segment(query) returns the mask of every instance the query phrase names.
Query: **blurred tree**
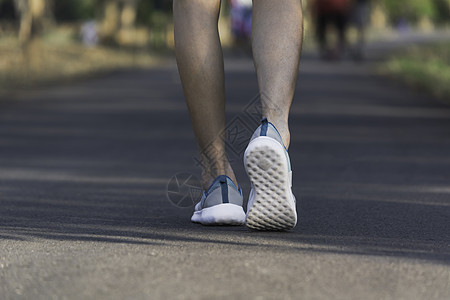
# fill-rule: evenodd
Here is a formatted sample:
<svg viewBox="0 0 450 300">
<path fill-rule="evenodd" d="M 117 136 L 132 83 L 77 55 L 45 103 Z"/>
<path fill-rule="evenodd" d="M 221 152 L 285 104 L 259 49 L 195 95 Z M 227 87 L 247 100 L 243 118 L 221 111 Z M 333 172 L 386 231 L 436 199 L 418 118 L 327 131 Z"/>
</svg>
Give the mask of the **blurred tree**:
<svg viewBox="0 0 450 300">
<path fill-rule="evenodd" d="M 19 39 L 22 45 L 27 45 L 37 34 L 41 32 L 44 23 L 44 19 L 47 11 L 49 7 L 49 0 L 15 0 L 16 6 L 20 16 L 20 22 Z"/>
<path fill-rule="evenodd" d="M 136 18 L 137 12 L 137 2 L 139 1 L 133 0 L 126 0 L 122 2 L 122 7 L 120 19 L 121 23 L 121 28 L 124 29 L 129 29 L 134 27 L 135 25 Z"/>
<path fill-rule="evenodd" d="M 50 0 L 15 0 L 16 7 L 20 17 L 19 40 L 22 46 L 22 51 L 24 56 L 25 64 L 28 70 L 29 74 L 39 72 L 44 64 L 40 43 L 37 37 L 41 33 L 46 21 L 46 17 L 48 17 L 50 9 Z"/>
<path fill-rule="evenodd" d="M 109 43 L 117 43 L 120 34 L 121 40 L 126 39 L 130 31 L 134 28 L 136 20 L 137 12 L 137 8 L 138 0 L 102 0 L 103 7 L 102 34 L 102 38 L 104 42 Z"/>
<path fill-rule="evenodd" d="M 113 42 L 118 31 L 120 27 L 120 9 L 118 0 L 103 0 L 103 10 L 102 33 L 102 40 L 109 42 Z"/>
</svg>

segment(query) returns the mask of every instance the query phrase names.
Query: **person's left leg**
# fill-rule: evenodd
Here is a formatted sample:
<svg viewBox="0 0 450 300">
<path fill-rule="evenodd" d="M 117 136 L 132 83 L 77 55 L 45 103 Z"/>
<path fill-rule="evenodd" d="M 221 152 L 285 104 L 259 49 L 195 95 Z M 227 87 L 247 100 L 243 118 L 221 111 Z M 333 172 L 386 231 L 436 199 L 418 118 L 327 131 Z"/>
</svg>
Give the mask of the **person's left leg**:
<svg viewBox="0 0 450 300">
<path fill-rule="evenodd" d="M 173 6 L 174 16 L 175 49 L 177 62 L 186 101 L 190 114 L 192 124 L 199 150 L 202 168 L 202 178 L 203 188 L 206 190 L 218 175 L 228 175 L 236 184 L 236 179 L 225 152 L 225 142 L 221 135 L 225 128 L 225 102 L 224 65 L 218 30 L 218 22 L 220 6 L 220 0 L 174 0 Z"/>
<path fill-rule="evenodd" d="M 337 54 L 336 52 L 337 57 L 335 58 L 342 58 L 346 50 L 347 44 L 347 38 L 348 20 L 349 16 L 348 13 L 342 12 L 340 12 L 335 14 L 335 22 L 338 32 L 338 43 L 336 48 Z"/>
<path fill-rule="evenodd" d="M 368 21 L 370 15 L 369 12 L 369 7 L 368 3 L 361 3 L 357 5 L 356 10 L 356 16 L 357 38 L 357 42 L 355 52 L 355 59 L 358 60 L 363 60 L 364 58 L 364 53 L 366 41 L 366 25 Z"/>
<path fill-rule="evenodd" d="M 316 34 L 319 50 L 319 54 L 322 59 L 325 59 L 327 55 L 328 51 L 327 38 L 326 32 L 327 30 L 328 16 L 323 13 L 318 13 L 316 17 L 316 24 L 315 22 L 316 30 Z"/>
<path fill-rule="evenodd" d="M 236 179 L 225 152 L 225 142 L 222 136 L 225 129 L 225 103 L 224 70 L 223 58 L 218 31 L 218 22 L 220 6 L 220 0 L 174 0 L 174 13 L 175 45 L 177 62 L 184 92 L 199 150 L 202 167 L 202 181 L 204 192 L 202 197 L 195 207 L 191 220 L 206 225 L 242 225 L 245 221 L 245 214 L 242 207 L 243 201 L 242 191 L 236 183 Z"/>
</svg>

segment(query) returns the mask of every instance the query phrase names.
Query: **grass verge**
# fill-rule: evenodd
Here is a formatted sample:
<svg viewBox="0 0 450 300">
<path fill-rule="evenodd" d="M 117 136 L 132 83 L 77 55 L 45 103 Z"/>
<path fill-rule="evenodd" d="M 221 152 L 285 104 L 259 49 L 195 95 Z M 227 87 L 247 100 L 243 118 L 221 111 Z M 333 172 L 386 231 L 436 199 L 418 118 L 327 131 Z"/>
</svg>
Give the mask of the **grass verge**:
<svg viewBox="0 0 450 300">
<path fill-rule="evenodd" d="M 19 42 L 15 36 L 4 37 L 0 38 L 0 91 L 7 92 L 24 90 L 33 86 L 76 79 L 126 68 L 143 67 L 150 67 L 156 65 L 162 59 L 144 50 L 137 51 L 109 48 L 100 46 L 91 48 L 85 46 L 78 42 L 67 33 L 60 33 L 44 37 L 38 40 L 25 51 L 20 48 Z"/>
<path fill-rule="evenodd" d="M 431 93 L 435 96 L 449 104 L 450 104 L 450 42 L 444 42 L 435 44 L 415 46 L 393 56 L 385 63 L 381 66 L 381 72 L 384 74 L 407 83 L 409 85 Z"/>
</svg>

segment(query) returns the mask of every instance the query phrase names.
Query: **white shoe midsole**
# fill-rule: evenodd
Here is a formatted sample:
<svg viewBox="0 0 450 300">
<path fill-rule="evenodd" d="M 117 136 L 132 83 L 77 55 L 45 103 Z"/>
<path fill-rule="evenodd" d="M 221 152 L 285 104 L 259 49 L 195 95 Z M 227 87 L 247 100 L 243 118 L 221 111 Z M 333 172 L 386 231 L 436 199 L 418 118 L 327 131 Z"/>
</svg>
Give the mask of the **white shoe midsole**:
<svg viewBox="0 0 450 300">
<path fill-rule="evenodd" d="M 227 203 L 223 204 L 220 204 L 197 211 L 195 211 L 191 219 L 191 221 L 200 223 L 205 225 L 224 224 L 237 225 L 241 225 L 245 223 L 245 213 L 242 207 L 238 205 Z"/>
</svg>

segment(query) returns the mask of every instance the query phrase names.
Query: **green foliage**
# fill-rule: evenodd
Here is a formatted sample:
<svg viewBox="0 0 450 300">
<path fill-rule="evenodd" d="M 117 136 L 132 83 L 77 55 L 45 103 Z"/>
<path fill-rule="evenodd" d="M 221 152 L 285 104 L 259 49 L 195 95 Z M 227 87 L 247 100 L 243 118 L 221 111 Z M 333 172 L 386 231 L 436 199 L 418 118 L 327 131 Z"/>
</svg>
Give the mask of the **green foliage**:
<svg viewBox="0 0 450 300">
<path fill-rule="evenodd" d="M 162 0 L 157 1 L 153 0 L 154 1 L 148 0 L 138 0 L 137 17 L 137 23 L 143 25 L 147 25 L 151 27 L 155 25 L 158 26 L 162 22 L 166 22 L 166 20 L 170 18 L 171 14 L 171 5 L 170 1 Z"/>
<path fill-rule="evenodd" d="M 73 21 L 90 19 L 94 18 L 96 6 L 98 1 L 94 0 L 56 0 L 53 7 L 55 19 L 58 21 Z"/>
<path fill-rule="evenodd" d="M 147 25 L 151 24 L 151 13 L 154 9 L 154 5 L 153 1 L 148 1 L 144 0 L 143 2 L 142 0 L 138 2 L 137 15 L 137 20 L 136 20 L 138 24 Z"/>
<path fill-rule="evenodd" d="M 382 3 L 390 20 L 393 22 L 403 19 L 407 20 L 411 22 L 416 22 L 422 18 L 427 17 L 431 20 L 441 23 L 450 22 L 450 0 L 382 0 Z"/>
<path fill-rule="evenodd" d="M 101 17 L 101 11 L 105 2 L 110 0 L 47 0 L 51 3 L 52 13 L 56 21 L 61 22 L 79 21 Z M 151 26 L 155 25 L 158 26 L 161 22 L 161 18 L 166 18 L 170 18 L 172 4 L 170 0 L 137 0 L 138 5 L 137 10 L 137 23 L 143 25 Z M 14 0 L 0 0 L 0 19 L 10 19 L 16 17 L 15 10 Z"/>
<path fill-rule="evenodd" d="M 155 48 L 160 48 L 162 49 L 166 47 L 167 29 L 172 20 L 171 5 L 170 1 L 162 0 L 157 1 L 143 0 L 138 1 L 137 14 L 137 23 L 141 25 L 147 26 L 150 30 L 150 44 Z"/>
<path fill-rule="evenodd" d="M 450 52 L 448 51 L 450 43 L 439 43 L 434 45 L 420 46 L 414 47 L 400 55 L 392 58 L 384 65 L 384 72 L 402 80 L 415 87 L 423 89 L 446 101 L 450 101 L 450 87 L 448 83 L 450 82 Z"/>
<path fill-rule="evenodd" d="M 432 19 L 436 16 L 436 8 L 433 0 L 382 0 L 385 8 L 391 21 L 397 21 L 401 19 L 406 19 L 410 21 L 416 21 L 422 17 L 428 17 Z"/>
<path fill-rule="evenodd" d="M 446 23 L 450 22 L 450 0 L 436 0 L 432 1 L 434 2 L 436 9 L 436 21 L 439 23 Z"/>
</svg>

